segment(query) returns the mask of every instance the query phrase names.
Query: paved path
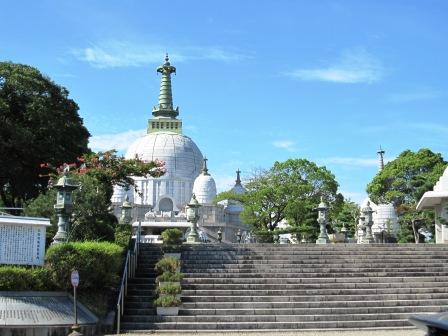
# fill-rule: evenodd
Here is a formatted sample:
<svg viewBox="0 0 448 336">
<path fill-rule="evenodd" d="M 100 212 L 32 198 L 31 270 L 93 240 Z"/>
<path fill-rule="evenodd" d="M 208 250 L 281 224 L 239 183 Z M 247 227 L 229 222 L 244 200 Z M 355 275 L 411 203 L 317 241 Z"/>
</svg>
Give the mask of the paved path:
<svg viewBox="0 0 448 336">
<path fill-rule="evenodd" d="M 253 336 L 257 335 L 264 336 L 424 336 L 425 334 L 423 330 L 417 329 L 391 329 L 387 330 L 350 330 L 344 331 L 340 330 L 336 331 L 290 331 L 264 332 L 255 330 L 253 331 L 229 332 L 224 333 L 222 332 L 198 332 L 200 333 L 192 332 L 150 332 L 143 334 L 121 334 L 124 335 L 141 336 L 145 335 L 158 336 L 191 336 L 195 335 L 202 336 Z"/>
</svg>

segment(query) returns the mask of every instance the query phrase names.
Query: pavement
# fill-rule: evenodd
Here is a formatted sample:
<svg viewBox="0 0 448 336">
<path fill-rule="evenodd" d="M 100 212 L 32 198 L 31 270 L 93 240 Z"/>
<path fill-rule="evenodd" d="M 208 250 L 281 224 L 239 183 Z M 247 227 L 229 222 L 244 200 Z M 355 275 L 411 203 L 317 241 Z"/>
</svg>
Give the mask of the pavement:
<svg viewBox="0 0 448 336">
<path fill-rule="evenodd" d="M 142 336 L 146 335 L 157 336 L 190 336 L 194 335 L 203 336 L 253 336 L 257 335 L 264 336 L 424 336 L 425 332 L 420 329 L 365 329 L 361 330 L 335 330 L 321 331 L 323 330 L 315 331 L 311 330 L 297 331 L 261 331 L 257 330 L 249 331 L 245 330 L 228 332 L 193 332 L 189 331 L 167 332 L 157 332 L 157 331 L 145 333 L 120 334 L 123 335 Z"/>
</svg>

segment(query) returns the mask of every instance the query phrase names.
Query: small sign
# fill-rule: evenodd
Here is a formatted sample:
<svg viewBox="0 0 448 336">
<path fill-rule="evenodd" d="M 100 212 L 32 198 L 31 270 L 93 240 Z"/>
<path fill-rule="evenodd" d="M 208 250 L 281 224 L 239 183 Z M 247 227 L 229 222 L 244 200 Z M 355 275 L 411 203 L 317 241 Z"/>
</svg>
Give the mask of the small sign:
<svg viewBox="0 0 448 336">
<path fill-rule="evenodd" d="M 71 276 L 71 283 L 73 287 L 77 287 L 79 284 L 79 274 L 77 270 L 73 270 L 75 271 L 72 271 Z"/>
</svg>

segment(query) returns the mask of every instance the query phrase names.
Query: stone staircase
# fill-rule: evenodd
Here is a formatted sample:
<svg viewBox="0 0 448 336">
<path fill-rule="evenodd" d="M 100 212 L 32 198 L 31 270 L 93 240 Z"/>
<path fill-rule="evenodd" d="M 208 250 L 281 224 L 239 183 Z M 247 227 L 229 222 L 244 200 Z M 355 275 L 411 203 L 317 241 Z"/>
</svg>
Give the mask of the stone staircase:
<svg viewBox="0 0 448 336">
<path fill-rule="evenodd" d="M 240 330 L 248 329 L 269 330 L 389 328 L 406 328 L 411 326 L 406 319 L 411 315 L 442 312 L 448 310 L 448 245 L 394 245 L 346 245 L 342 244 L 321 246 L 312 245 L 232 244 L 185 245 L 182 257 L 184 275 L 182 298 L 183 303 L 177 317 L 156 317 L 152 303 L 154 283 L 153 265 L 161 253 L 157 246 L 143 245 L 138 268 L 138 277 L 132 281 L 126 303 L 122 326 L 127 332 L 147 330 Z"/>
</svg>

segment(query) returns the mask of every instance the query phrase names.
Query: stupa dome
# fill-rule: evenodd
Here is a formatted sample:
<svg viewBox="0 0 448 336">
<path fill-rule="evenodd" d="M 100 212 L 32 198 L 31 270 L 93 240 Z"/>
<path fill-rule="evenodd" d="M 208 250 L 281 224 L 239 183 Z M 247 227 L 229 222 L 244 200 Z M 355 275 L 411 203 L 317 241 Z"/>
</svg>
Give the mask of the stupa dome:
<svg viewBox="0 0 448 336">
<path fill-rule="evenodd" d="M 201 174 L 195 179 L 193 187 L 193 194 L 195 194 L 197 201 L 201 204 L 211 204 L 216 196 L 217 193 L 215 180 L 209 175 L 207 167 L 207 160 L 205 157 L 203 160 L 203 166 Z"/>
<path fill-rule="evenodd" d="M 136 140 L 129 148 L 125 156 L 126 159 L 132 159 L 136 157 L 147 162 L 157 160 L 165 161 L 166 174 L 158 179 L 176 178 L 181 179 L 193 180 L 200 174 L 203 158 L 199 149 L 192 139 L 184 135 L 171 132 L 157 132 L 148 134 L 143 137 Z"/>
</svg>

